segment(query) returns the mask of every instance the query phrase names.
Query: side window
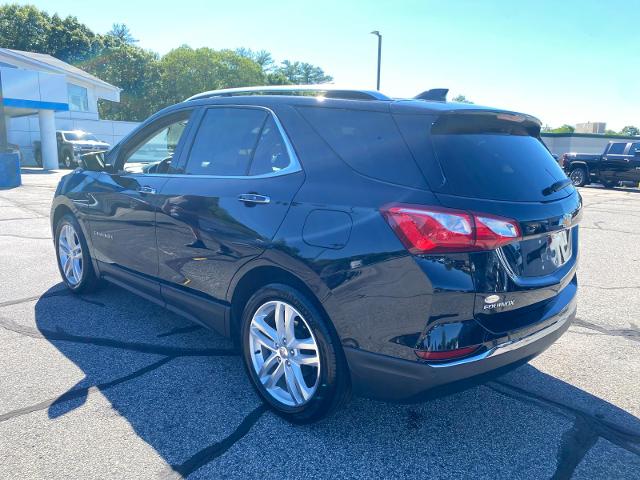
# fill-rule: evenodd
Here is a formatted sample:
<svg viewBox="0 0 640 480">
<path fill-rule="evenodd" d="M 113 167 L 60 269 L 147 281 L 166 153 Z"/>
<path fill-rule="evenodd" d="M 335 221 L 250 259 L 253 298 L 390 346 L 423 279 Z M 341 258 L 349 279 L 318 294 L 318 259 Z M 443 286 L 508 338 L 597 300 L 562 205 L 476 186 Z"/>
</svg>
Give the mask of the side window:
<svg viewBox="0 0 640 480">
<path fill-rule="evenodd" d="M 637 156 L 640 155 L 640 142 L 635 142 L 637 143 L 633 143 L 629 152 L 629 155 L 633 155 Z"/>
<path fill-rule="evenodd" d="M 260 137 L 248 175 L 259 175 L 277 172 L 289 166 L 290 160 L 285 143 L 273 117 L 270 114 L 263 128 Z"/>
<path fill-rule="evenodd" d="M 617 154 L 623 154 L 627 144 L 625 143 L 613 143 L 610 148 L 608 152 L 608 154 L 616 155 Z"/>
<path fill-rule="evenodd" d="M 221 176 L 242 176 L 248 174 L 250 164 L 268 114 L 264 110 L 245 108 L 210 108 L 206 112 L 198 129 L 186 166 L 185 173 Z"/>
<path fill-rule="evenodd" d="M 128 151 L 125 161 L 124 170 L 133 173 L 166 173 L 169 169 L 179 142 L 187 126 L 191 112 L 186 112 L 183 114 L 179 114 L 171 120 L 161 121 L 162 122 L 158 129 L 152 131 L 145 137 L 143 141 Z"/>
</svg>

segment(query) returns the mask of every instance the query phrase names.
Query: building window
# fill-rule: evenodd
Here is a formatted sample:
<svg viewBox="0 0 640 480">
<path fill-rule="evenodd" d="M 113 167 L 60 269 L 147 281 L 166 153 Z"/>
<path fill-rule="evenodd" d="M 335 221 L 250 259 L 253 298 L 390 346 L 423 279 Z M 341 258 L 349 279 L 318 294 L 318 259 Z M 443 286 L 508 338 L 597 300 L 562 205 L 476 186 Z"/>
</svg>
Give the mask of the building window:
<svg viewBox="0 0 640 480">
<path fill-rule="evenodd" d="M 80 111 L 85 112 L 89 110 L 88 105 L 88 100 L 87 89 L 83 87 L 72 84 L 68 84 L 68 89 L 69 107 L 71 111 Z"/>
</svg>

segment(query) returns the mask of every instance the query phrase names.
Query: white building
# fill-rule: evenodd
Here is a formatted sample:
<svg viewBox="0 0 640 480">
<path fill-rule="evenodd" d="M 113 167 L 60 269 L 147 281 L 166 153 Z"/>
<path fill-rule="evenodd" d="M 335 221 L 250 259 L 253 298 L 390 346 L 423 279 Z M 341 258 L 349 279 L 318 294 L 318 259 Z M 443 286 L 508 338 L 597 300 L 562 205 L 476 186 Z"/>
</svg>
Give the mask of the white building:
<svg viewBox="0 0 640 480">
<path fill-rule="evenodd" d="M 57 149 L 55 135 L 55 130 L 83 130 L 93 133 L 101 140 L 113 145 L 134 128 L 138 123 L 100 120 L 98 112 L 98 99 L 120 102 L 120 89 L 82 70 L 48 55 L 0 48 L 0 76 L 2 97 L 9 143 L 19 145 L 24 165 L 35 165 L 33 150 L 34 141 L 42 141 L 43 164 L 50 168 L 57 168 Z"/>
</svg>

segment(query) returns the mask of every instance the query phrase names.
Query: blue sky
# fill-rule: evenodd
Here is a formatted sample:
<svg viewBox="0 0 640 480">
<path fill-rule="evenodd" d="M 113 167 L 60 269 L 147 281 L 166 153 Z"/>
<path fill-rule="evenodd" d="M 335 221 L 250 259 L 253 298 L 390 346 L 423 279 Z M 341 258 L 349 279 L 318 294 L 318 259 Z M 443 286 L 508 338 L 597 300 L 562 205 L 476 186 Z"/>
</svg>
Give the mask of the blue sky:
<svg viewBox="0 0 640 480">
<path fill-rule="evenodd" d="M 571 0 L 561 1 L 455 0 L 322 2 L 246 0 L 235 2 L 196 1 L 172 2 L 121 0 L 100 1 L 52 0 L 21 2 L 34 4 L 50 13 L 73 14 L 97 32 L 107 32 L 114 22 L 127 23 L 141 46 L 162 53 L 185 43 L 193 47 L 231 48 L 244 47 L 271 51 L 275 59 L 303 60 L 320 66 L 339 83 L 368 88 L 375 88 L 376 38 L 368 32 L 378 29 L 383 35 L 382 92 L 396 96 L 412 96 L 428 88 L 448 87 L 454 96 L 460 92 L 476 103 L 501 107 L 533 114 L 550 126 L 587 121 L 607 121 L 608 127 L 618 130 L 628 124 L 640 125 L 640 62 L 637 57 L 640 46 L 640 0 Z"/>
</svg>

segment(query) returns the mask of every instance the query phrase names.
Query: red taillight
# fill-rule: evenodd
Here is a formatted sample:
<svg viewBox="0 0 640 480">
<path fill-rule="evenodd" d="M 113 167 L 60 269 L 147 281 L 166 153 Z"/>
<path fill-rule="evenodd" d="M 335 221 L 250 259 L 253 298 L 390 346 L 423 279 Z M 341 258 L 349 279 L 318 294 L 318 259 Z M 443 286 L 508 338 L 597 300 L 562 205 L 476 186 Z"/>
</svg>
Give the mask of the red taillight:
<svg viewBox="0 0 640 480">
<path fill-rule="evenodd" d="M 470 346 L 457 349 L 437 351 L 426 351 L 416 350 L 415 352 L 418 357 L 425 360 L 434 361 L 442 361 L 453 360 L 465 357 L 479 349 L 479 345 Z"/>
<path fill-rule="evenodd" d="M 461 252 L 494 249 L 518 239 L 520 235 L 520 230 L 517 223 L 513 220 L 492 215 L 476 213 L 437 207 L 397 204 L 382 207 L 381 212 L 407 249 L 413 253 L 424 253 Z"/>
</svg>

